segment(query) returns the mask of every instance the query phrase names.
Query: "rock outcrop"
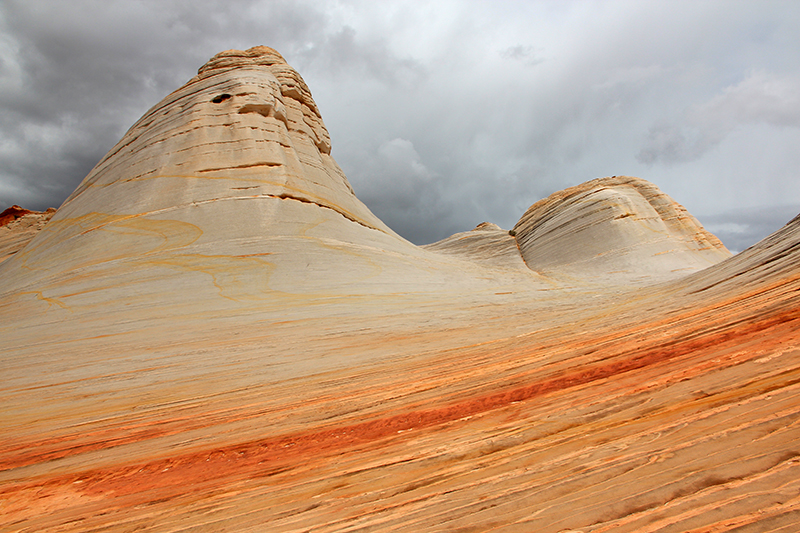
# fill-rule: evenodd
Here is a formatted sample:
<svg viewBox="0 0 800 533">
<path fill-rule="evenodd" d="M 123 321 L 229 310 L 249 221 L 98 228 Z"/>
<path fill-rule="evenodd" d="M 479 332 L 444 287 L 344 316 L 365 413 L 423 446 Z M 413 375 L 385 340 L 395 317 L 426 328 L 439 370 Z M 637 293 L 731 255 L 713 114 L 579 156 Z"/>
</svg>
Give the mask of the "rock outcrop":
<svg viewBox="0 0 800 533">
<path fill-rule="evenodd" d="M 50 208 L 43 212 L 31 211 L 17 205 L 13 205 L 0 213 L 0 262 L 4 261 L 26 246 L 29 241 L 40 231 L 56 212 L 56 208 Z"/>
<path fill-rule="evenodd" d="M 707 231 L 681 206 L 649 182 L 636 178 L 616 177 L 596 179 L 556 193 L 536 203 L 526 211 L 514 228 L 521 253 L 527 265 L 535 271 L 569 273 L 581 277 L 592 275 L 604 278 L 617 273 L 628 282 L 635 280 L 651 282 L 665 276 L 672 277 L 703 269 L 730 257 L 730 253 L 716 237 Z"/>
<path fill-rule="evenodd" d="M 272 48 L 218 53 L 191 80 L 149 111 L 104 158 L 26 247 L 0 264 L 0 530 L 5 531 L 527 531 L 678 531 L 791 530 L 800 510 L 800 218 L 747 251 L 733 257 L 679 205 L 642 179 L 606 178 L 564 191 L 533 205 L 510 232 L 488 223 L 426 247 L 416 247 L 391 231 L 358 200 L 331 155 L 330 139 L 307 86 Z"/>
<path fill-rule="evenodd" d="M 26 215 L 33 213 L 32 211 L 23 208 L 17 205 L 13 205 L 5 210 L 0 214 L 0 228 Z"/>
<path fill-rule="evenodd" d="M 260 253 L 259 240 L 302 235 L 345 240 L 352 234 L 367 234 L 360 241 L 371 242 L 370 233 L 382 233 L 384 239 L 400 240 L 357 199 L 342 172 L 330 156 L 329 137 L 305 83 L 272 48 L 260 47 L 244 52 L 232 51 L 220 53 L 199 70 L 198 75 L 146 113 L 95 168 L 61 207 L 46 231 L 27 249 L 17 269 L 24 263 L 25 279 L 20 283 L 31 283 L 37 275 L 54 281 L 91 268 L 97 278 L 111 275 L 103 271 L 123 261 L 143 262 L 154 256 L 167 256 L 176 269 L 197 267 L 198 255 L 218 255 L 234 241 L 239 254 Z"/>
<path fill-rule="evenodd" d="M 493 268 L 527 269 L 512 231 L 502 229 L 494 223 L 484 222 L 469 232 L 458 233 L 440 241 L 424 246 L 425 249 L 459 257 L 480 263 Z"/>
</svg>

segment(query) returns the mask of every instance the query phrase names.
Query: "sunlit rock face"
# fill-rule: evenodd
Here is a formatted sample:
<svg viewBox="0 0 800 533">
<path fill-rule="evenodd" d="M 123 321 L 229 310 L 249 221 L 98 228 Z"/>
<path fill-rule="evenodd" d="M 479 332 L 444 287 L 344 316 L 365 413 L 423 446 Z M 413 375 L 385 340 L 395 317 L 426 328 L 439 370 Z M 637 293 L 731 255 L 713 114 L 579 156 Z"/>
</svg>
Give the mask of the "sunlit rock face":
<svg viewBox="0 0 800 533">
<path fill-rule="evenodd" d="M 606 177 L 555 194 L 531 207 L 510 231 L 489 223 L 420 248 L 393 233 L 357 199 L 335 161 L 321 116 L 300 76 L 271 48 L 217 54 L 191 80 L 149 111 L 103 159 L 46 225 L 8 224 L 0 238 L 35 237 L 0 264 L 0 531 L 593 531 L 787 531 L 796 528 L 800 504 L 800 219 L 734 257 L 678 204 L 643 179 Z"/>
</svg>

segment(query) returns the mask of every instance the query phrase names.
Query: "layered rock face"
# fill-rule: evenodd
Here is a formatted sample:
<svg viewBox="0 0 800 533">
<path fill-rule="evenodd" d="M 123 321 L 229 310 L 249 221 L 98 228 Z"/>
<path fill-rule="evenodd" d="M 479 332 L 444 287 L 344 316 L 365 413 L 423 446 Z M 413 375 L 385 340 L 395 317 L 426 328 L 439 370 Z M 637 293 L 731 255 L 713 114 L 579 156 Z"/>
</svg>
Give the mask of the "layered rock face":
<svg viewBox="0 0 800 533">
<path fill-rule="evenodd" d="M 615 177 L 590 181 L 554 194 L 530 207 L 514 228 L 523 258 L 530 269 L 548 272 L 573 273 L 577 276 L 619 274 L 628 282 L 635 279 L 653 281 L 653 277 L 668 272 L 686 273 L 703 269 L 729 257 L 730 253 L 716 237 L 708 232 L 681 206 L 649 182 L 637 178 Z"/>
<path fill-rule="evenodd" d="M 304 81 L 275 51 L 262 47 L 243 52 L 223 52 L 202 67 L 197 76 L 149 111 L 100 162 L 62 206 L 49 228 L 26 250 L 16 269 L 25 270 L 23 285 L 39 278 L 64 280 L 90 268 L 95 278 L 113 276 L 118 263 L 132 261 L 151 268 L 150 258 L 165 258 L 176 269 L 204 269 L 205 257 L 225 255 L 235 241 L 236 254 L 261 253 L 256 242 L 284 235 L 330 236 L 343 241 L 363 228 L 400 240 L 355 197 L 345 177 L 330 155 L 330 139 Z M 127 277 L 132 265 L 118 275 Z"/>
<path fill-rule="evenodd" d="M 734 258 L 681 207 L 650 183 L 634 178 L 603 178 L 555 194 L 531 207 L 510 232 L 488 223 L 426 247 L 416 247 L 391 231 L 358 200 L 331 155 L 330 139 L 304 81 L 272 48 L 218 53 L 193 79 L 152 108 L 124 137 L 25 247 L 0 263 L 0 531 L 747 531 L 792 530 L 800 510 L 800 219 Z"/>
<path fill-rule="evenodd" d="M 0 262 L 4 261 L 25 247 L 30 240 L 46 225 L 56 212 L 56 208 L 51 208 L 44 212 L 31 211 L 14 205 L 0 213 Z"/>
</svg>

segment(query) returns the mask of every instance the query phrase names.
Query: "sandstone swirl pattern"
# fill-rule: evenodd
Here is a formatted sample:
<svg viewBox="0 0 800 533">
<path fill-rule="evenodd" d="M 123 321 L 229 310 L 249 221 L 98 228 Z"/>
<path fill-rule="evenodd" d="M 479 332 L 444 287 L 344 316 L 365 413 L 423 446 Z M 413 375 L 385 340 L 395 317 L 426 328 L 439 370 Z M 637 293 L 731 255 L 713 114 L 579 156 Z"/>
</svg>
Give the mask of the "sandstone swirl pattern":
<svg viewBox="0 0 800 533">
<path fill-rule="evenodd" d="M 0 531 L 792 531 L 800 520 L 800 218 L 747 251 L 733 257 L 680 206 L 646 181 L 624 177 L 605 178 L 563 191 L 532 206 L 509 232 L 489 223 L 425 247 L 416 247 L 391 231 L 358 200 L 330 153 L 330 139 L 311 94 L 300 76 L 271 48 L 221 52 L 135 124 L 29 243 L 0 263 Z"/>
</svg>

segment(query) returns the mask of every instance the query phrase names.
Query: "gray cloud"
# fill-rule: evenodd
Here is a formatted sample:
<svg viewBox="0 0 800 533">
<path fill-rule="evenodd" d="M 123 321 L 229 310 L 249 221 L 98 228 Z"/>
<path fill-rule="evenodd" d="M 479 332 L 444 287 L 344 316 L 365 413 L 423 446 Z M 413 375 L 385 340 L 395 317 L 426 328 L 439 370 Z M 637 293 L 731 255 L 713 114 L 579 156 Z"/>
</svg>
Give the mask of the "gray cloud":
<svg viewBox="0 0 800 533">
<path fill-rule="evenodd" d="M 647 142 L 638 155 L 639 161 L 648 164 L 663 161 L 669 164 L 695 160 L 719 144 L 738 127 L 753 124 L 765 124 L 777 127 L 800 127 L 800 78 L 793 76 L 780 77 L 763 71 L 752 72 L 739 83 L 727 87 L 708 101 L 687 110 L 679 124 L 662 123 L 651 127 L 647 136 Z"/>
<path fill-rule="evenodd" d="M 460 2 L 277 1 L 89 1 L 54 2 L 10 0 L 0 4 L 0 207 L 16 202 L 36 210 L 59 204 L 134 121 L 156 102 L 189 79 L 208 58 L 221 50 L 265 44 L 276 48 L 307 80 L 331 134 L 334 155 L 362 200 L 398 232 L 417 243 L 431 242 L 488 220 L 510 228 L 530 204 L 552 192 L 598 176 L 626 174 L 649 178 L 703 221 L 709 220 L 731 248 L 739 249 L 762 232 L 738 229 L 760 225 L 739 212 L 800 203 L 800 105 L 800 5 L 782 2 Z M 707 218 L 728 212 L 722 220 Z"/>
<path fill-rule="evenodd" d="M 376 150 L 360 154 L 359 163 L 355 175 L 351 178 L 359 184 L 356 191 L 360 199 L 369 205 L 374 213 L 396 231 L 405 235 L 424 235 L 431 232 L 433 228 L 427 227 L 433 220 L 439 223 L 446 223 L 452 207 L 447 201 L 441 177 L 427 167 L 422 161 L 420 155 L 409 140 L 396 138 L 381 143 Z"/>
<path fill-rule="evenodd" d="M 367 42 L 358 42 L 355 30 L 349 26 L 344 26 L 318 44 L 312 44 L 299 51 L 298 55 L 308 68 L 323 72 L 336 80 L 344 77 L 377 80 L 385 84 L 399 84 L 407 86 L 417 83 L 425 74 L 425 68 L 413 59 L 398 57 L 387 49 L 386 43 L 380 40 L 371 40 Z"/>
<path fill-rule="evenodd" d="M 500 51 L 500 56 L 506 59 L 518 61 L 530 66 L 536 65 L 544 61 L 544 58 L 537 56 L 533 47 L 529 45 L 523 45 L 519 44 L 504 49 Z"/>
<path fill-rule="evenodd" d="M 702 221 L 704 227 L 720 238 L 732 252 L 740 252 L 779 229 L 800 213 L 800 203 L 792 205 L 786 205 L 772 206 L 768 208 L 750 208 L 704 217 Z"/>
<path fill-rule="evenodd" d="M 190 78 L 211 55 L 232 45 L 230 37 L 263 31 L 279 40 L 317 32 L 324 17 L 310 9 L 300 17 L 290 3 L 272 2 L 261 9 L 262 22 L 246 16 L 257 4 L 251 1 L 232 5 L 224 2 L 185 3 L 147 2 L 49 2 L 45 1 L 4 2 L 0 7 L 2 60 L 0 75 L 0 204 L 23 203 L 34 210 L 60 204 L 97 162 L 147 109 Z M 251 46 L 246 38 L 236 43 Z"/>
</svg>

